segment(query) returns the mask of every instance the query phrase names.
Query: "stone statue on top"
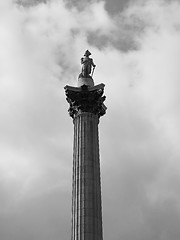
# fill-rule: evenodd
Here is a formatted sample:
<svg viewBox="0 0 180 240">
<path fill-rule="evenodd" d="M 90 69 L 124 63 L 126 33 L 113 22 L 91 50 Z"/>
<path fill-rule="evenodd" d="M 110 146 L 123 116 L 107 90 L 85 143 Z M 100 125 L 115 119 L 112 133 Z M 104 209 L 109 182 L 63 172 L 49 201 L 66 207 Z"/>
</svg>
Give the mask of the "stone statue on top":
<svg viewBox="0 0 180 240">
<path fill-rule="evenodd" d="M 92 58 L 89 58 L 89 57 L 91 54 L 87 49 L 84 55 L 85 56 L 81 58 L 82 70 L 79 76 L 79 78 L 92 78 L 94 71 L 94 70 L 96 66 L 94 63 Z M 93 66 L 93 71 L 92 69 Z"/>
</svg>

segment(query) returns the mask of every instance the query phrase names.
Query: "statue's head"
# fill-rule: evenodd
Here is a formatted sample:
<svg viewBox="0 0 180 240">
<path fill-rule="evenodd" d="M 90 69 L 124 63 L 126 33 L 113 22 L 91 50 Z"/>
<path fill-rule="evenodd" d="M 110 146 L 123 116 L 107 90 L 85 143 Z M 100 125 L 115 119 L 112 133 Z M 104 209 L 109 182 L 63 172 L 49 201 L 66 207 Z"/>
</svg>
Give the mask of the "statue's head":
<svg viewBox="0 0 180 240">
<path fill-rule="evenodd" d="M 84 56 L 89 57 L 91 54 L 87 49 L 84 55 Z"/>
</svg>

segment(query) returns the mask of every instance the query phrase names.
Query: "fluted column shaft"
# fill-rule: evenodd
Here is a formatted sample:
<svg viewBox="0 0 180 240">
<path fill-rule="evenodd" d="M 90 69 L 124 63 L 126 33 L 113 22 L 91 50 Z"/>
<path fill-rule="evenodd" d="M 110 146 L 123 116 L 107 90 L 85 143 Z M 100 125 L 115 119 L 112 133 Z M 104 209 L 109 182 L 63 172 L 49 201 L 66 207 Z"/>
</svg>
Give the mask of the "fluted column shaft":
<svg viewBox="0 0 180 240">
<path fill-rule="evenodd" d="M 102 221 L 101 198 L 100 168 L 99 155 L 98 127 L 99 118 L 97 114 L 88 113 L 87 111 L 76 116 L 74 120 L 74 143 L 73 166 L 73 171 L 72 214 L 72 240 L 102 240 Z"/>
</svg>

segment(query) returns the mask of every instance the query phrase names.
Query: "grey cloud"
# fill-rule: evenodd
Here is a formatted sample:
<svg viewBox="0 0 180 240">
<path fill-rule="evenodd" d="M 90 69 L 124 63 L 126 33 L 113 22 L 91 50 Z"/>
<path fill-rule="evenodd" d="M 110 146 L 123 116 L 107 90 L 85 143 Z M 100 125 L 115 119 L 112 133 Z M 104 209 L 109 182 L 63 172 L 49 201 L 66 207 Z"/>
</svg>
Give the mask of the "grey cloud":
<svg viewBox="0 0 180 240">
<path fill-rule="evenodd" d="M 4 14 L 1 20 L 0 57 L 2 63 L 0 69 L 0 93 L 1 99 L 0 106 L 0 156 L 1 181 L 0 188 L 0 201 L 3 207 L 0 212 L 0 236 L 3 240 L 50 239 L 70 239 L 71 183 L 72 158 L 73 124 L 67 113 L 68 105 L 65 99 L 63 86 L 67 84 L 75 85 L 80 68 L 80 58 L 86 48 L 92 51 L 94 60 L 97 66 L 94 77 L 96 83 L 102 82 L 106 84 L 105 93 L 107 97 L 106 104 L 108 108 L 107 114 L 100 121 L 100 134 L 104 228 L 104 238 L 129 240 L 133 239 L 164 240 L 176 240 L 179 236 L 178 222 L 180 214 L 178 209 L 179 183 L 179 76 L 179 33 L 175 27 L 179 22 L 179 3 L 163 4 L 156 0 L 150 4 L 132 4 L 123 12 L 111 15 L 107 11 L 107 6 L 100 2 L 93 2 L 79 10 L 73 7 L 69 8 L 62 2 L 55 1 L 48 4 L 40 4 L 29 8 L 1 7 Z"/>
</svg>

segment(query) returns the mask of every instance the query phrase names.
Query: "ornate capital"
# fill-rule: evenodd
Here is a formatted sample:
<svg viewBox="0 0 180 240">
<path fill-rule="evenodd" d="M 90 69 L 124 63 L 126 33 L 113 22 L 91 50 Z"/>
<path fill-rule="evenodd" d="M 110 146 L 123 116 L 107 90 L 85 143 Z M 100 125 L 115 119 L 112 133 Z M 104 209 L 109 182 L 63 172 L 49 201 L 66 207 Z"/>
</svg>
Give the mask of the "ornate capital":
<svg viewBox="0 0 180 240">
<path fill-rule="evenodd" d="M 82 87 L 77 87 L 65 86 L 65 93 L 67 97 L 66 99 L 68 102 L 70 106 L 68 111 L 70 115 L 73 119 L 79 114 L 83 112 L 87 112 L 95 114 L 97 114 L 99 117 L 104 115 L 106 113 L 106 109 L 107 109 L 103 102 L 104 102 L 106 97 L 104 95 L 103 97 L 104 89 L 105 84 L 100 84 L 93 87 L 89 87 L 86 85 L 80 86 Z"/>
</svg>

